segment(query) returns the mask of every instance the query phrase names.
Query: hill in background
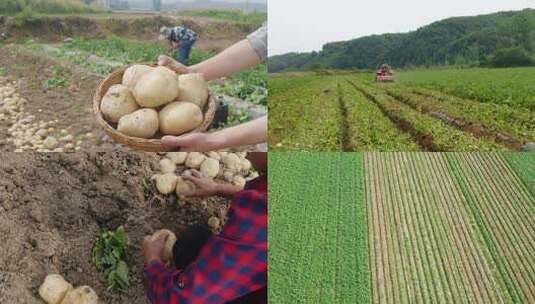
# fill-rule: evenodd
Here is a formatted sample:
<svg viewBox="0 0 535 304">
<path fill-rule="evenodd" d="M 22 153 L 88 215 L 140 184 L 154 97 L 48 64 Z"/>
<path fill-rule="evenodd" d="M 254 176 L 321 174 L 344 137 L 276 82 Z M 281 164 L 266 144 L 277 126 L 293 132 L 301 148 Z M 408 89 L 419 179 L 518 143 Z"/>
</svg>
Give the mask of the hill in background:
<svg viewBox="0 0 535 304">
<path fill-rule="evenodd" d="M 329 43 L 324 45 L 321 51 L 308 53 L 292 53 L 269 57 L 269 71 L 273 72 L 305 70 L 323 68 L 346 69 L 374 69 L 379 65 L 386 62 L 397 68 L 420 66 L 462 65 L 469 66 L 526 66 L 535 65 L 533 57 L 535 50 L 535 9 L 526 9 L 521 11 L 500 12 L 492 14 L 469 17 L 454 17 L 439 21 L 407 33 L 385 34 L 367 36 L 347 41 Z"/>
</svg>

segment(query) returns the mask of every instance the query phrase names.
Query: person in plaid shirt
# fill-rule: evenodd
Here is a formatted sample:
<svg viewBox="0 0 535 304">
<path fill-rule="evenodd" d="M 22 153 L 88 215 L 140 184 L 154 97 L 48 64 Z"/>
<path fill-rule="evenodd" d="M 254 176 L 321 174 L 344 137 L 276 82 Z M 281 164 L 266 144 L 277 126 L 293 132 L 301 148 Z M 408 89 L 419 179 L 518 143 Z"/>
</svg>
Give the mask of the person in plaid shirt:
<svg viewBox="0 0 535 304">
<path fill-rule="evenodd" d="M 173 51 L 178 49 L 176 57 L 178 61 L 183 64 L 187 64 L 189 59 L 190 53 L 193 46 L 197 40 L 198 36 L 194 31 L 188 28 L 182 26 L 170 27 L 165 27 L 165 26 L 160 29 L 159 40 L 168 40 Z"/>
<path fill-rule="evenodd" d="M 147 279 L 148 296 L 152 304 L 201 303 L 205 304 L 234 303 L 267 303 L 267 238 L 268 234 L 267 219 L 267 153 L 249 153 L 248 158 L 261 176 L 247 183 L 243 191 L 232 185 L 219 184 L 202 176 L 197 172 L 186 178 L 196 184 L 198 191 L 197 195 L 204 196 L 214 195 L 233 196 L 226 224 L 219 235 L 213 235 L 209 229 L 203 226 L 195 226 L 179 236 L 173 250 L 173 257 L 177 271 L 163 264 L 160 257 L 164 246 L 166 235 L 154 241 L 146 238 L 143 245 L 143 252 L 145 259 L 145 275 Z"/>
</svg>

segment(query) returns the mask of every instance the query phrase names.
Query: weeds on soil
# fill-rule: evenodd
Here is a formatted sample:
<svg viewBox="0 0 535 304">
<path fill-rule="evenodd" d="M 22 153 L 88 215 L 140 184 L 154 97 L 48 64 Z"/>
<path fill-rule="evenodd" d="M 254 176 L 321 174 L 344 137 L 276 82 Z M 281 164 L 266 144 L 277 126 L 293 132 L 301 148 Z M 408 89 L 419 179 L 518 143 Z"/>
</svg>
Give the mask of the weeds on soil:
<svg viewBox="0 0 535 304">
<path fill-rule="evenodd" d="M 96 242 L 92 250 L 91 261 L 97 269 L 105 274 L 107 281 L 108 289 L 114 292 L 120 293 L 125 292 L 130 287 L 129 272 L 129 268 L 127 263 L 128 255 L 128 238 L 123 226 L 121 226 L 114 231 L 104 231 Z"/>
</svg>

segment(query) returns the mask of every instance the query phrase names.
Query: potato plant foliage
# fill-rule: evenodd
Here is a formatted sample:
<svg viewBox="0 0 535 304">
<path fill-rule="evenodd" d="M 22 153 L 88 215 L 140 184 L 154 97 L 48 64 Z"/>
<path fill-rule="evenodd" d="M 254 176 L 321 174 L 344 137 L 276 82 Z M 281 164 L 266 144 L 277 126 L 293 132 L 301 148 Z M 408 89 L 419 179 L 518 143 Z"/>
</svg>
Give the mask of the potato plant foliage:
<svg viewBox="0 0 535 304">
<path fill-rule="evenodd" d="M 115 292 L 124 292 L 130 287 L 130 273 L 127 261 L 129 256 L 128 249 L 128 237 L 124 228 L 122 226 L 113 231 L 104 231 L 99 237 L 92 250 L 91 256 L 91 260 L 97 269 L 105 274 L 107 280 L 108 288 Z"/>
<path fill-rule="evenodd" d="M 508 69 L 419 70 L 395 72 L 396 83 L 375 83 L 373 73 L 323 70 L 312 72 L 273 74 L 269 80 L 270 100 L 269 107 L 270 117 L 269 134 L 270 148 L 276 151 L 415 151 L 480 151 L 521 150 L 526 143 L 535 142 L 535 96 L 531 79 L 534 70 L 530 68 Z"/>
</svg>

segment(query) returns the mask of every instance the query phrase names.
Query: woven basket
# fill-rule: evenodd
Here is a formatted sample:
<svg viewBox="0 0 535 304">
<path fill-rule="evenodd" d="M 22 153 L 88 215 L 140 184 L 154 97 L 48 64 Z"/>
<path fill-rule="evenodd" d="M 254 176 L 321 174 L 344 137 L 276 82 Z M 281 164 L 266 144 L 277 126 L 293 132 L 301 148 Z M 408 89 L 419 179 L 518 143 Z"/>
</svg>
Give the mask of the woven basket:
<svg viewBox="0 0 535 304">
<path fill-rule="evenodd" d="M 93 112 L 99 125 L 103 127 L 106 133 L 115 141 L 133 149 L 149 152 L 165 152 L 174 151 L 177 149 L 163 145 L 161 140 L 162 134 L 156 134 L 157 139 L 146 139 L 128 136 L 117 131 L 116 126 L 111 124 L 105 120 L 100 109 L 101 100 L 111 86 L 117 84 L 121 84 L 123 75 L 125 71 L 129 66 L 125 66 L 115 71 L 100 83 L 95 93 L 93 100 Z M 211 93 L 204 109 L 203 108 L 204 120 L 200 126 L 189 132 L 203 132 L 207 130 L 212 122 L 216 111 L 216 101 Z"/>
</svg>

